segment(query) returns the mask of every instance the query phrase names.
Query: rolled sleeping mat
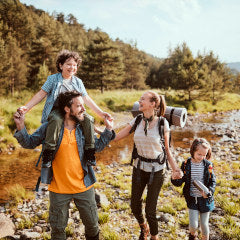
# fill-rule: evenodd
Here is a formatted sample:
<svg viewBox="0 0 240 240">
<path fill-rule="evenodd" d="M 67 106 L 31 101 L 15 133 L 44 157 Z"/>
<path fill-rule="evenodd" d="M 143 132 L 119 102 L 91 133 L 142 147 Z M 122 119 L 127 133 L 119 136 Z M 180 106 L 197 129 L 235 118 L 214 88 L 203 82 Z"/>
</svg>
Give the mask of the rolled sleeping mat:
<svg viewBox="0 0 240 240">
<path fill-rule="evenodd" d="M 166 109 L 164 117 L 168 120 L 169 124 L 172 125 L 178 126 L 183 128 L 185 126 L 187 119 L 187 112 L 186 108 L 175 107 L 167 106 Z M 135 117 L 139 114 L 143 112 L 139 111 L 139 103 L 137 100 L 134 104 L 132 109 L 131 112 L 134 118 Z"/>
<path fill-rule="evenodd" d="M 167 106 L 164 117 L 168 120 L 170 125 L 173 125 L 178 126 L 183 128 L 185 126 L 187 119 L 187 112 L 186 108 L 175 107 Z"/>
</svg>

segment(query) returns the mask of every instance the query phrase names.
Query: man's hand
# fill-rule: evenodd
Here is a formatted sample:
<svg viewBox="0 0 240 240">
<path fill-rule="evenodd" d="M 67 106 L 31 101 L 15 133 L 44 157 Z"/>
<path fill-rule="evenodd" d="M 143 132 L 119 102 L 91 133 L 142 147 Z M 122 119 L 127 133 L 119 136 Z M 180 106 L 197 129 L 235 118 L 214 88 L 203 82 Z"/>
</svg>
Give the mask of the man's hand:
<svg viewBox="0 0 240 240">
<path fill-rule="evenodd" d="M 16 124 L 17 130 L 19 130 L 19 131 L 24 128 L 24 118 L 25 120 L 24 115 L 22 112 L 18 111 L 16 112 L 15 112 L 13 116 L 14 118 L 14 120 Z"/>
<path fill-rule="evenodd" d="M 104 122 L 106 127 L 108 130 L 112 131 L 113 127 L 113 120 L 109 120 L 106 118 L 104 118 Z"/>
</svg>

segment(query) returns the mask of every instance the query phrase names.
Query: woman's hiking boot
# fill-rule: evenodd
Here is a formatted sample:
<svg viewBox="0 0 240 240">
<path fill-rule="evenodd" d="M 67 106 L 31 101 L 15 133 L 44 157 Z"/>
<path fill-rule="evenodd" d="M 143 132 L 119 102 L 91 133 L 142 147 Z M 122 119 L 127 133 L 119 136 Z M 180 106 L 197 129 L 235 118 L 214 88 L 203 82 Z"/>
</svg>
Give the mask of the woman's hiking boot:
<svg viewBox="0 0 240 240">
<path fill-rule="evenodd" d="M 159 240 L 158 236 L 157 235 L 155 236 L 151 236 L 150 240 Z"/>
<path fill-rule="evenodd" d="M 139 240 L 147 240 L 148 232 L 149 234 L 149 229 L 147 225 L 148 224 L 142 223 L 144 224 L 140 224 L 141 234 L 140 232 Z"/>
<path fill-rule="evenodd" d="M 99 232 L 96 236 L 92 237 L 91 237 L 87 235 L 85 235 L 86 239 L 87 240 L 99 240 Z"/>
</svg>

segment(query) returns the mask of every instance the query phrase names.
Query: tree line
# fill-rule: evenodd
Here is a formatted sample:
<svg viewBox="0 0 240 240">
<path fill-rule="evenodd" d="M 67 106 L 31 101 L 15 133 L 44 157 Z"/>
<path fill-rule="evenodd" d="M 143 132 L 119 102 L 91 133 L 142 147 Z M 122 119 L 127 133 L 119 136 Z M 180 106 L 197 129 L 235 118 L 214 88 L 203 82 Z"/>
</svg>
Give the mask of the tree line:
<svg viewBox="0 0 240 240">
<path fill-rule="evenodd" d="M 83 24 L 78 23 L 77 19 L 71 14 L 66 16 L 62 13 L 53 12 L 50 16 L 50 14 L 31 5 L 27 6 L 18 0 L 0 0 L 0 94 L 14 94 L 15 91 L 20 91 L 27 88 L 36 91 L 45 82 L 48 75 L 56 73 L 56 68 L 55 63 L 58 52 L 63 49 L 67 49 L 79 52 L 83 60 L 82 64 L 78 71 L 77 75 L 82 79 L 87 88 L 99 89 L 103 92 L 105 90 L 129 88 L 127 89 L 164 88 L 182 89 L 187 91 L 190 101 L 193 97 L 192 92 L 196 89 L 203 94 L 212 98 L 216 102 L 220 91 L 236 91 L 240 89 L 240 78 L 239 74 L 233 74 L 227 66 L 219 61 L 218 57 L 211 52 L 206 54 L 199 54 L 195 58 L 185 42 L 177 47 L 173 50 L 169 49 L 169 56 L 165 59 L 159 59 L 138 49 L 135 42 L 125 43 L 119 39 L 112 40 L 107 33 L 98 28 L 94 30 L 85 28 Z"/>
</svg>

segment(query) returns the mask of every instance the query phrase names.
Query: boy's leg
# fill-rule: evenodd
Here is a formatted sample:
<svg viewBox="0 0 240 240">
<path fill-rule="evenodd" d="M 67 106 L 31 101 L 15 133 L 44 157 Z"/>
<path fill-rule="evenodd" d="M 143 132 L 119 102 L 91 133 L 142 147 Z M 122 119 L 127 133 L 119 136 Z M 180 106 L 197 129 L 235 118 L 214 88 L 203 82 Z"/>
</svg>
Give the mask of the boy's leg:
<svg viewBox="0 0 240 240">
<path fill-rule="evenodd" d="M 51 150 L 55 150 L 56 148 L 59 137 L 59 136 L 63 122 L 63 118 L 60 113 L 57 109 L 54 110 L 50 112 L 48 119 L 48 126 L 47 126 L 45 142 L 44 146 L 44 150 L 46 149 Z"/>
<path fill-rule="evenodd" d="M 96 165 L 95 156 L 95 147 L 94 128 L 94 118 L 86 113 L 84 115 L 84 120 L 82 121 L 80 121 L 80 123 L 83 129 L 83 133 L 85 138 L 84 155 L 85 159 L 87 160 L 90 165 Z"/>
<path fill-rule="evenodd" d="M 52 163 L 54 156 L 54 154 L 57 144 L 60 133 L 61 128 L 63 123 L 63 119 L 61 115 L 58 111 L 59 110 L 53 110 L 50 114 L 48 120 L 48 124 L 46 132 L 45 145 L 44 143 L 43 150 L 42 164 L 41 173 L 41 182 L 43 183 L 50 184 L 52 177 Z"/>
</svg>

